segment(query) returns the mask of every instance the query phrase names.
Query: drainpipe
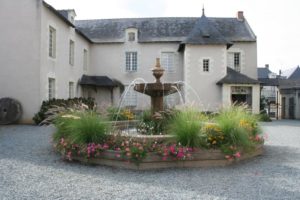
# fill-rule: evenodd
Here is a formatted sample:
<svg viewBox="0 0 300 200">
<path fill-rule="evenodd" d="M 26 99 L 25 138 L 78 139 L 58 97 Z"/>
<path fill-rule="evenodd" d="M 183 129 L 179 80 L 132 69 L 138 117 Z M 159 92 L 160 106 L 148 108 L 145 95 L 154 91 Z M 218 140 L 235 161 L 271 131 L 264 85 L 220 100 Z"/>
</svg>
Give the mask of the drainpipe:
<svg viewBox="0 0 300 200">
<path fill-rule="evenodd" d="M 276 110 L 277 108 L 276 117 L 277 121 L 279 118 L 278 119 L 279 111 L 279 102 L 278 104 L 279 100 L 278 102 L 279 99 L 278 94 L 279 96 L 278 92 L 277 90 L 276 95 Z"/>
</svg>

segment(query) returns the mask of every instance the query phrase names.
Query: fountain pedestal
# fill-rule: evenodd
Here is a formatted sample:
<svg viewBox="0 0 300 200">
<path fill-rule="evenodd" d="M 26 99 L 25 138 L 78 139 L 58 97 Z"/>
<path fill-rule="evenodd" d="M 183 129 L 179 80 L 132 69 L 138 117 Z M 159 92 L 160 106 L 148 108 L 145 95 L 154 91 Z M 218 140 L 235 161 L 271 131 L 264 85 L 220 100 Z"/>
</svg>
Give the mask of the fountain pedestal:
<svg viewBox="0 0 300 200">
<path fill-rule="evenodd" d="M 134 90 L 141 93 L 145 94 L 151 97 L 151 109 L 153 115 L 156 112 L 163 111 L 163 97 L 171 94 L 175 93 L 180 90 L 180 84 L 170 83 L 161 83 L 160 78 L 163 76 L 164 70 L 160 65 L 160 61 L 157 57 L 155 67 L 152 69 L 153 75 L 156 79 L 156 83 L 150 83 L 144 84 L 146 83 L 137 84 L 134 86 Z"/>
</svg>

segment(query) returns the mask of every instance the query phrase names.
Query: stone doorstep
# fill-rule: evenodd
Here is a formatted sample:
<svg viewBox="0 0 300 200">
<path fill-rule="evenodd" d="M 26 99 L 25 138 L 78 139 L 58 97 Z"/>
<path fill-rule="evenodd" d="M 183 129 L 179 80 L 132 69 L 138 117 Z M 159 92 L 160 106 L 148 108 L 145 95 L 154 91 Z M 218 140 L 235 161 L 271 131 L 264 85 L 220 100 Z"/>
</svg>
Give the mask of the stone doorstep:
<svg viewBox="0 0 300 200">
<path fill-rule="evenodd" d="M 110 150 L 103 153 L 104 157 L 100 158 L 91 158 L 89 159 L 81 157 L 73 157 L 72 159 L 83 163 L 101 165 L 127 169 L 140 170 L 162 169 L 169 168 L 190 168 L 207 167 L 211 167 L 226 166 L 237 162 L 255 157 L 263 154 L 263 145 L 258 145 L 255 151 L 246 154 L 242 154 L 242 157 L 234 161 L 230 161 L 224 158 L 224 154 L 219 150 L 200 150 L 196 152 L 191 153 L 193 158 L 190 160 L 175 160 L 175 161 L 170 158 L 164 161 L 162 160 L 162 156 L 160 156 L 155 153 L 149 153 L 148 156 L 137 164 L 137 163 L 119 158 L 115 156 L 118 152 Z"/>
</svg>

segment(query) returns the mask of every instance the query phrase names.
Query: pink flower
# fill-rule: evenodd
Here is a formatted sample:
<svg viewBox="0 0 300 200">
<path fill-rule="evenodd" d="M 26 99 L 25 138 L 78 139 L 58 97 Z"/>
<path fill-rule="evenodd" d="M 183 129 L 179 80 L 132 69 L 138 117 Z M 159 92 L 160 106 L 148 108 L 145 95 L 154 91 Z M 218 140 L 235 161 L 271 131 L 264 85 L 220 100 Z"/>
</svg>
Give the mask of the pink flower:
<svg viewBox="0 0 300 200">
<path fill-rule="evenodd" d="M 105 143 L 103 146 L 104 149 L 108 149 L 109 147 L 109 145 Z"/>
<path fill-rule="evenodd" d="M 71 155 L 72 155 L 71 151 L 69 151 L 66 156 L 67 156 L 68 160 L 72 161 L 71 160 Z"/>
<path fill-rule="evenodd" d="M 257 136 L 256 134 L 255 139 L 256 141 L 260 141 L 261 139 L 258 134 Z"/>
<path fill-rule="evenodd" d="M 237 158 L 240 158 L 241 156 L 240 152 L 238 152 L 233 155 Z"/>
<path fill-rule="evenodd" d="M 115 156 L 118 158 L 122 157 L 121 156 L 121 155 L 117 153 Z"/>
<path fill-rule="evenodd" d="M 184 157 L 184 153 L 182 152 L 178 152 L 177 157 L 179 158 L 183 158 Z"/>
</svg>

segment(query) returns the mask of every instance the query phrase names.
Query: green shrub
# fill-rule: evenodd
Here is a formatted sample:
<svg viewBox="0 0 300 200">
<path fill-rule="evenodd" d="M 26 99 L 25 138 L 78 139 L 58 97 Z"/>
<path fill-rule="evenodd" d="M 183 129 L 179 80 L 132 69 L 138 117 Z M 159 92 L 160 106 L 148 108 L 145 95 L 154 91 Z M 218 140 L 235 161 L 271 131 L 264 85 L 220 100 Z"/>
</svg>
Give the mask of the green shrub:
<svg viewBox="0 0 300 200">
<path fill-rule="evenodd" d="M 103 143 L 107 137 L 107 133 L 109 132 L 110 128 L 110 124 L 106 122 L 94 112 L 84 112 L 82 113 L 75 113 L 63 115 L 59 117 L 55 120 L 55 124 L 57 128 L 57 132 L 54 135 L 54 140 L 56 141 L 62 138 L 66 139 L 73 144 L 101 143 Z"/>
<path fill-rule="evenodd" d="M 203 122 L 206 118 L 198 112 L 188 109 L 183 111 L 176 113 L 174 117 L 169 126 L 169 133 L 175 136 L 177 142 L 184 146 L 191 147 L 198 147 L 203 143 L 201 137 L 201 130 L 203 123 Z"/>
<path fill-rule="evenodd" d="M 156 114 L 156 119 L 154 119 L 155 117 L 152 116 L 151 110 L 146 110 L 141 114 L 140 121 L 141 121 L 137 128 L 139 132 L 139 133 L 149 135 L 155 135 L 163 133 L 165 133 L 168 125 L 178 111 L 174 109 L 167 109 L 164 111 L 162 111 Z"/>
<path fill-rule="evenodd" d="M 108 119 L 111 121 L 116 121 L 131 120 L 135 119 L 135 115 L 130 109 L 122 108 L 120 109 L 116 107 L 108 107 L 106 111 L 107 111 Z"/>
<path fill-rule="evenodd" d="M 225 142 L 229 145 L 240 146 L 246 149 L 252 148 L 253 144 L 250 139 L 251 136 L 258 134 L 259 126 L 258 128 L 257 122 L 257 118 L 253 115 L 248 112 L 244 107 L 236 106 L 232 106 L 234 107 L 227 108 L 222 110 L 219 115 L 215 119 L 219 127 L 225 138 Z"/>
<path fill-rule="evenodd" d="M 63 109 L 60 109 L 64 111 L 64 112 L 69 108 L 75 109 L 83 104 L 87 105 L 87 106 L 89 110 L 93 110 L 94 109 L 96 105 L 93 98 L 75 98 L 71 99 L 52 99 L 47 101 L 43 101 L 40 109 L 39 112 L 34 115 L 33 120 L 36 123 L 34 124 L 39 124 L 45 120 L 47 118 L 52 115 L 53 115 L 53 112 L 49 112 L 49 109 L 58 108 L 58 107 Z M 51 119 L 46 123 L 51 123 L 52 117 Z"/>
<path fill-rule="evenodd" d="M 272 121 L 268 114 L 266 113 L 261 113 L 260 115 L 259 113 L 258 119 L 259 117 L 259 121 L 264 122 L 271 122 Z"/>
</svg>

